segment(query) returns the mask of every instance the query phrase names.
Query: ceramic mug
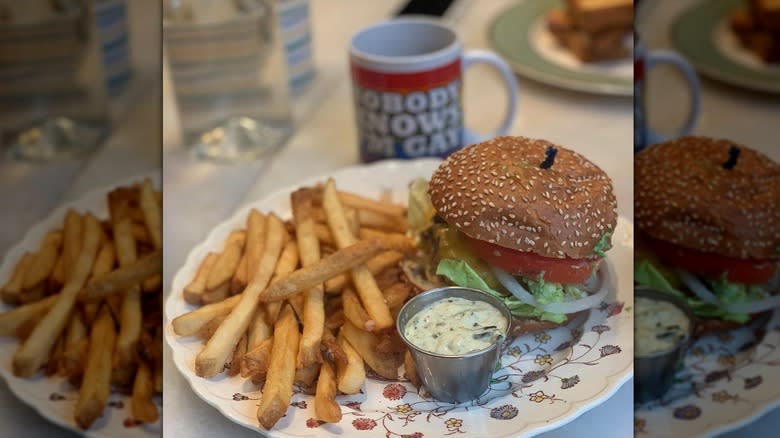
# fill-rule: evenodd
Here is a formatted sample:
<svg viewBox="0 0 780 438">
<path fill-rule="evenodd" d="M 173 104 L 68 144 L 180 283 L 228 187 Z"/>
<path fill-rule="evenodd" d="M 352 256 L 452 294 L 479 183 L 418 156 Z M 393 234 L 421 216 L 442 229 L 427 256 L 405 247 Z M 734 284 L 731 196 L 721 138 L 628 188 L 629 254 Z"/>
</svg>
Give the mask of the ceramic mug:
<svg viewBox="0 0 780 438">
<path fill-rule="evenodd" d="M 392 20 L 368 27 L 355 34 L 351 40 L 350 59 L 361 161 L 367 162 L 388 158 L 444 157 L 466 145 L 488 138 L 508 134 L 516 113 L 518 96 L 516 80 L 510 66 L 496 54 L 485 51 L 464 51 L 462 43 L 455 31 L 440 21 L 421 17 L 406 17 Z M 475 63 L 486 63 L 496 68 L 502 76 L 509 94 L 509 101 L 500 127 L 494 132 L 484 135 L 477 134 L 463 127 L 462 72 Z"/>
<path fill-rule="evenodd" d="M 677 137 L 687 135 L 693 131 L 699 113 L 700 93 L 700 84 L 699 79 L 694 69 L 689 62 L 675 52 L 662 50 L 647 51 L 635 35 L 634 64 L 634 101 L 635 131 L 634 135 L 635 153 L 646 147 L 666 140 L 668 138 L 655 132 L 647 125 L 645 102 L 645 79 L 647 71 L 660 64 L 668 64 L 680 69 L 687 82 L 690 95 L 690 109 L 685 122 L 681 129 L 670 137 Z"/>
</svg>

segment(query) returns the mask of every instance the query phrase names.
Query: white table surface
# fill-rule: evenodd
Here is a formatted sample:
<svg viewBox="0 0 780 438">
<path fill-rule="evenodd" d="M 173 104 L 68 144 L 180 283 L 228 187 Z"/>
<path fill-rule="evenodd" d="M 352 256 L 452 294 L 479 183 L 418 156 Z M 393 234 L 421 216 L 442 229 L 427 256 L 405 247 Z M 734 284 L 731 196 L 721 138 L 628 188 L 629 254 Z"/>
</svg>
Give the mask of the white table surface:
<svg viewBox="0 0 780 438">
<path fill-rule="evenodd" d="M 295 183 L 308 176 L 327 172 L 359 162 L 348 72 L 347 49 L 350 35 L 363 26 L 389 18 L 404 2 L 400 0 L 374 1 L 333 0 L 312 3 L 314 54 L 319 76 L 311 94 L 299 102 L 297 132 L 274 159 L 260 163 L 226 166 L 192 161 L 178 144 L 177 120 L 167 78 L 164 73 L 164 237 L 165 241 L 164 280 L 168 291 L 173 276 L 192 247 L 202 240 L 211 229 L 243 204 L 260 199 L 273 190 Z M 621 215 L 632 218 L 632 155 L 633 133 L 632 100 L 574 93 L 520 79 L 520 110 L 510 134 L 544 138 L 582 152 L 604 169 L 614 180 Z M 229 421 L 195 395 L 173 365 L 166 345 L 164 402 L 165 410 L 164 435 L 180 437 L 223 436 L 254 438 L 256 434 Z M 632 435 L 633 384 L 629 381 L 610 399 L 562 428 L 542 435 L 546 437 L 623 437 Z M 464 86 L 465 116 L 468 125 L 486 131 L 494 127 L 501 115 L 491 109 L 503 107 L 504 92 L 498 74 L 484 67 L 467 72 Z M 447 16 L 461 35 L 467 49 L 487 48 L 487 28 L 494 16 L 515 2 L 507 0 L 457 2 Z"/>
<path fill-rule="evenodd" d="M 703 77 L 699 120 L 692 134 L 731 139 L 763 152 L 776 161 L 780 162 L 780 144 L 777 136 L 780 117 L 780 95 L 747 91 Z M 648 74 L 647 85 L 648 112 L 651 125 L 662 132 L 671 133 L 678 129 L 687 113 L 688 99 L 684 81 L 675 70 L 667 68 L 661 68 Z M 644 43 L 650 49 L 673 49 L 668 30 L 677 15 L 701 0 L 659 0 L 652 2 L 646 0 L 638 16 L 637 28 Z M 777 428 L 780 424 L 780 408 L 776 408 L 750 424 L 718 436 L 725 438 L 778 436 Z"/>
<path fill-rule="evenodd" d="M 44 218 L 62 203 L 79 198 L 91 190 L 131 176 L 161 169 L 161 144 L 162 130 L 160 101 L 162 89 L 160 83 L 159 50 L 160 32 L 155 23 L 159 21 L 159 7 L 156 0 L 135 0 L 128 6 L 128 15 L 132 28 L 140 30 L 131 35 L 131 45 L 139 70 L 143 89 L 118 125 L 105 142 L 94 154 L 82 160 L 62 163 L 38 164 L 0 159 L 0 258 L 21 238 L 31 225 Z M 4 381 L 0 380 L 0 437 L 74 437 L 78 435 L 48 422 L 35 411 L 15 398 Z"/>
</svg>

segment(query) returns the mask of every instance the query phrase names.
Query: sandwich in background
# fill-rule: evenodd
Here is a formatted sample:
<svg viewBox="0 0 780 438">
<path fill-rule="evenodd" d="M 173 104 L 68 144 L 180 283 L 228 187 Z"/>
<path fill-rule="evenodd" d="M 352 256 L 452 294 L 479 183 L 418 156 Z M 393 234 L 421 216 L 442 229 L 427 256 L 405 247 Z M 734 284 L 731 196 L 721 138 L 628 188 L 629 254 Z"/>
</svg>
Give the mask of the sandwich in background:
<svg viewBox="0 0 780 438">
<path fill-rule="evenodd" d="M 631 57 L 631 47 L 626 43 L 633 30 L 633 0 L 567 0 L 567 8 L 550 10 L 546 15 L 548 28 L 560 45 L 564 46 L 583 62 L 591 62 L 611 60 Z"/>
<path fill-rule="evenodd" d="M 754 53 L 766 63 L 780 63 L 780 0 L 749 0 L 746 8 L 740 8 L 731 12 L 729 22 L 731 28 L 744 48 Z"/>
</svg>

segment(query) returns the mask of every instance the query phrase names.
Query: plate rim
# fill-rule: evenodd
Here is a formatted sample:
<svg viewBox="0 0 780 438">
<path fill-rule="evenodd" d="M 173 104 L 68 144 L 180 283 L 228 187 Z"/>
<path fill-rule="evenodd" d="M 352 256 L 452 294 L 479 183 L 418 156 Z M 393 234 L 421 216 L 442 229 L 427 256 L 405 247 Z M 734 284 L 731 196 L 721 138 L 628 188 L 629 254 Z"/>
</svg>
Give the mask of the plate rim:
<svg viewBox="0 0 780 438">
<path fill-rule="evenodd" d="M 174 343 L 179 338 L 173 331 L 171 322 L 174 317 L 172 308 L 180 298 L 175 297 L 175 286 L 186 281 L 179 278 L 183 276 L 184 267 L 196 262 L 195 257 L 204 251 L 207 243 L 232 225 L 231 224 L 244 218 L 250 209 L 279 196 L 290 193 L 293 188 L 320 182 L 337 173 L 359 171 L 379 167 L 395 168 L 408 166 L 422 168 L 440 163 L 443 160 L 436 158 L 424 158 L 412 160 L 386 159 L 366 164 L 360 164 L 343 167 L 311 176 L 300 181 L 274 190 L 261 198 L 244 202 L 223 220 L 213 227 L 205 237 L 192 247 L 172 278 L 170 290 L 164 304 L 164 338 L 171 353 L 170 357 L 180 375 L 188 384 L 193 393 L 210 406 L 214 408 L 227 419 L 249 430 L 263 434 L 269 434 L 274 432 L 260 428 L 257 424 L 249 424 L 231 410 L 218 404 L 216 400 L 212 400 L 207 397 L 206 392 L 196 380 L 201 379 L 188 370 L 183 369 L 186 365 L 175 352 Z M 532 436 L 564 426 L 609 399 L 627 382 L 633 378 L 633 362 L 631 359 L 624 368 L 604 377 L 604 387 L 589 399 L 572 401 L 569 408 L 558 416 L 559 422 L 552 419 L 535 423 L 528 423 L 527 429 L 520 431 L 525 436 Z M 629 226 L 633 236 L 633 221 L 621 216 L 618 220 Z M 517 432 L 511 432 L 510 434 L 496 435 L 492 438 L 503 438 L 516 436 Z"/>
<path fill-rule="evenodd" d="M 747 75 L 747 80 L 742 76 L 736 77 L 731 73 L 721 71 L 718 66 L 712 64 L 712 59 L 708 56 L 700 56 L 689 50 L 686 44 L 681 41 L 683 35 L 690 35 L 685 30 L 684 21 L 691 20 L 693 15 L 702 11 L 718 10 L 717 19 L 703 21 L 702 25 L 706 27 L 706 31 L 696 37 L 702 39 L 708 50 L 716 54 L 717 63 L 723 63 L 751 73 L 758 72 L 734 61 L 720 51 L 713 40 L 713 35 L 720 21 L 724 18 L 722 14 L 726 13 L 738 4 L 738 0 L 730 0 L 719 4 L 705 1 L 694 4 L 684 10 L 676 16 L 668 29 L 670 40 L 674 49 L 680 52 L 694 67 L 699 73 L 717 81 L 739 88 L 747 89 L 756 92 L 766 92 L 774 94 L 780 94 L 780 76 L 775 83 L 759 80 L 755 81 Z"/>
<path fill-rule="evenodd" d="M 692 438 L 710 438 L 717 435 L 733 431 L 749 425 L 780 406 L 780 398 L 768 401 L 756 410 L 747 411 L 749 414 L 735 420 L 731 420 L 725 424 L 715 425 L 711 425 L 690 436 Z M 776 319 L 780 313 L 780 310 L 776 310 L 772 320 Z M 641 412 L 646 410 L 635 410 L 634 413 Z M 682 401 L 689 398 L 687 398 L 676 401 Z"/>
<path fill-rule="evenodd" d="M 0 263 L 0 271 L 4 270 L 6 266 L 12 266 L 9 271 L 13 269 L 19 255 L 31 247 L 24 245 L 37 234 L 41 233 L 56 217 L 63 217 L 69 208 L 84 203 L 92 203 L 93 198 L 104 196 L 112 189 L 150 178 L 156 186 L 161 186 L 162 170 L 150 170 L 135 174 L 111 183 L 91 189 L 79 196 L 61 203 L 45 216 L 30 226 L 20 239 L 6 251 Z M 40 404 L 25 387 L 25 378 L 19 378 L 15 376 L 4 366 L 0 366 L 0 375 L 15 398 L 30 407 L 42 417 L 51 423 L 82 436 L 93 438 L 110 438 L 114 435 L 103 430 L 83 430 L 60 416 L 54 415 L 53 411 Z M 123 399 L 129 400 L 129 396 L 122 394 Z M 91 212 L 95 207 L 91 207 L 86 210 Z M 134 430 L 142 430 L 141 426 Z"/>
<path fill-rule="evenodd" d="M 620 97 L 633 97 L 634 90 L 632 82 L 624 86 L 609 83 L 587 82 L 575 79 L 569 79 L 545 74 L 521 63 L 506 55 L 499 44 L 496 34 L 496 29 L 499 23 L 509 12 L 526 7 L 530 4 L 527 0 L 501 10 L 493 16 L 487 28 L 489 44 L 511 67 L 517 74 L 547 85 L 563 89 L 592 94 L 606 95 Z M 564 68 L 550 62 L 539 54 L 539 58 L 545 63 L 562 69 Z M 521 30 L 527 33 L 531 30 L 530 26 Z M 535 50 L 531 46 L 530 50 Z"/>
</svg>

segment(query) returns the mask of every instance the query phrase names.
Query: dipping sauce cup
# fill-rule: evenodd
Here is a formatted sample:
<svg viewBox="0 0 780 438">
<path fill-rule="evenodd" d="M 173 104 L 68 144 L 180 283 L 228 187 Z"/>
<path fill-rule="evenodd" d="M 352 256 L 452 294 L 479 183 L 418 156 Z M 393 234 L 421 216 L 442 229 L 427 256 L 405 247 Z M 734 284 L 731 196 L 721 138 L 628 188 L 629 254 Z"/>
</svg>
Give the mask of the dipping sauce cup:
<svg viewBox="0 0 780 438">
<path fill-rule="evenodd" d="M 445 287 L 427 291 L 409 300 L 400 311 L 397 318 L 397 328 L 401 337 L 408 347 L 415 363 L 421 380 L 434 398 L 443 402 L 459 403 L 476 399 L 486 390 L 499 360 L 501 348 L 511 328 L 511 314 L 508 308 L 497 298 L 478 290 L 460 287 Z M 488 347 L 480 350 L 455 355 L 439 354 L 424 350 L 412 343 L 405 335 L 406 325 L 418 312 L 439 301 L 454 297 L 475 301 L 482 301 L 497 309 L 506 320 L 504 333 Z"/>
<path fill-rule="evenodd" d="M 640 404 L 660 398 L 669 390 L 674 381 L 674 376 L 682 361 L 685 353 L 693 338 L 695 327 L 695 319 L 691 310 L 682 299 L 667 293 L 644 287 L 636 287 L 635 292 L 635 298 L 644 298 L 656 301 L 665 301 L 670 303 L 681 310 L 688 323 L 687 336 L 677 342 L 670 348 L 657 351 L 644 355 L 635 354 L 635 403 Z M 642 342 L 640 335 L 635 333 L 635 342 Z"/>
</svg>

